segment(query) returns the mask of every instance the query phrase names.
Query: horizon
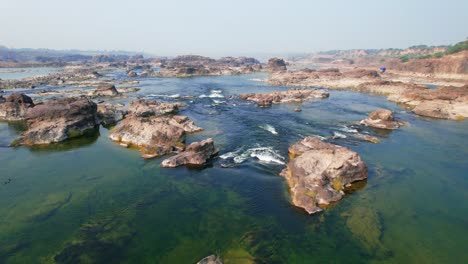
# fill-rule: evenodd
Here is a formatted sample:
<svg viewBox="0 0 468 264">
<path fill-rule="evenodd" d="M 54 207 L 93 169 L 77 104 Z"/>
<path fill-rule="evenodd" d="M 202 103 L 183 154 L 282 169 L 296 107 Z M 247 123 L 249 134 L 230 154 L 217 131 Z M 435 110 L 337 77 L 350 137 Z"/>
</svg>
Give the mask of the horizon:
<svg viewBox="0 0 468 264">
<path fill-rule="evenodd" d="M 156 56 L 173 56 L 183 54 L 194 54 L 206 56 L 234 56 L 258 54 L 306 54 L 332 50 L 405 48 L 416 45 L 424 45 L 433 46 L 454 44 L 465 39 L 468 34 L 465 28 L 458 26 L 463 24 L 466 17 L 463 11 L 468 9 L 468 3 L 451 0 L 442 3 L 434 0 L 428 1 L 417 0 L 410 3 L 399 1 L 390 3 L 365 0 L 358 5 L 354 3 L 342 3 L 336 0 L 325 3 L 313 3 L 303 0 L 296 0 L 286 6 L 279 1 L 267 1 L 263 0 L 254 2 L 243 0 L 231 3 L 222 3 L 212 0 L 205 0 L 194 3 L 183 0 L 173 2 L 140 0 L 129 3 L 122 1 L 101 1 L 97 3 L 87 0 L 71 4 L 55 0 L 49 0 L 38 2 L 30 0 L 21 0 L 6 3 L 0 22 L 6 25 L 22 17 L 13 30 L 7 27 L 1 27 L 2 45 L 11 48 L 24 48 L 62 50 L 101 51 L 125 51 L 149 54 Z"/>
</svg>

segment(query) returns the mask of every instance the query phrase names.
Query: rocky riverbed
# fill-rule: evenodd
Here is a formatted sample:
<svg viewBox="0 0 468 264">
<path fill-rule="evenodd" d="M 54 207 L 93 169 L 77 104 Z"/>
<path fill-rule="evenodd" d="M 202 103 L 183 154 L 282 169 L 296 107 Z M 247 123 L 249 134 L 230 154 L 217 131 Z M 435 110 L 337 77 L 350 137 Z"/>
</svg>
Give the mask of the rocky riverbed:
<svg viewBox="0 0 468 264">
<path fill-rule="evenodd" d="M 406 107 L 412 109 L 415 114 L 429 117 L 456 120 L 462 120 L 468 117 L 468 84 L 460 86 L 441 86 L 432 89 L 422 85 L 390 79 L 384 74 L 379 74 L 376 70 L 356 69 L 343 71 L 331 68 L 332 69 L 321 69 L 317 70 L 305 69 L 287 72 L 285 71 L 272 73 L 269 77 L 267 82 L 273 85 L 280 85 L 310 87 L 324 87 L 332 89 L 351 90 L 376 94 L 387 96 L 388 100 L 402 104 Z"/>
</svg>

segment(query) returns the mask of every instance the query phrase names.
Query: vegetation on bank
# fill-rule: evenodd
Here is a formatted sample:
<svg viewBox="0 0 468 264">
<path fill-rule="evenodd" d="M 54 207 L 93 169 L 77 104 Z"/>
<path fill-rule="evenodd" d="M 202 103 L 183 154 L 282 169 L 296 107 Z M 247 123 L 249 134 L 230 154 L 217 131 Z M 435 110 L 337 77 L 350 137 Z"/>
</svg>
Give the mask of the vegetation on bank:
<svg viewBox="0 0 468 264">
<path fill-rule="evenodd" d="M 405 62 L 407 62 L 412 59 L 422 59 L 437 58 L 441 58 L 445 55 L 448 55 L 460 52 L 466 50 L 468 50 L 468 39 L 466 40 L 458 43 L 452 46 L 447 47 L 446 51 L 444 52 L 439 52 L 431 54 L 425 55 L 408 54 L 400 57 L 400 61 L 404 63 Z"/>
</svg>

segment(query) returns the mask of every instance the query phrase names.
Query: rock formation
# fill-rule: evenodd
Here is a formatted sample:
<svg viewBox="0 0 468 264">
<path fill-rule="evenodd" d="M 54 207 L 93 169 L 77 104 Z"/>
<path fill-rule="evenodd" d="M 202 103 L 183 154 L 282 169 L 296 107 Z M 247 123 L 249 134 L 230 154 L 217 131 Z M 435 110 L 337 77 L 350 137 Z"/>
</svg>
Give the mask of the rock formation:
<svg viewBox="0 0 468 264">
<path fill-rule="evenodd" d="M 284 60 L 279 58 L 270 58 L 266 66 L 266 69 L 271 72 L 277 72 L 286 71 L 288 69 Z"/>
<path fill-rule="evenodd" d="M 122 105 L 113 104 L 107 103 L 101 103 L 97 105 L 97 113 L 100 123 L 104 126 L 110 126 L 115 124 L 123 119 L 127 113 L 127 111 L 120 109 L 124 106 Z"/>
<path fill-rule="evenodd" d="M 365 119 L 360 121 L 360 124 L 363 125 L 372 127 L 376 128 L 393 130 L 398 128 L 404 124 L 403 122 L 398 121 L 393 117 L 393 113 L 389 110 L 385 109 L 379 109 L 369 114 L 368 118 Z"/>
<path fill-rule="evenodd" d="M 96 96 L 102 96 L 111 97 L 120 95 L 115 86 L 116 85 L 110 84 L 108 85 L 103 85 L 99 86 L 96 90 L 91 93 L 91 95 Z"/>
<path fill-rule="evenodd" d="M 127 117 L 115 127 L 109 137 L 114 141 L 118 142 L 125 145 L 134 146 L 139 148 L 145 158 L 150 158 L 165 155 L 174 151 L 183 149 L 186 133 L 196 132 L 202 130 L 186 117 L 182 116 L 174 115 L 178 110 L 178 104 L 173 104 L 141 100 L 132 103 L 129 109 Z"/>
<path fill-rule="evenodd" d="M 208 138 L 208 139 L 198 142 L 191 143 L 184 151 L 176 155 L 165 160 L 161 163 L 162 167 L 169 167 L 171 168 L 183 165 L 196 166 L 201 166 L 206 165 L 207 161 L 212 157 L 218 152 L 214 146 L 214 142 L 212 138 Z"/>
<path fill-rule="evenodd" d="M 239 98 L 246 100 L 257 102 L 258 106 L 263 107 L 267 107 L 273 104 L 286 103 L 296 103 L 318 98 L 320 99 L 327 98 L 330 94 L 322 90 L 310 89 L 302 89 L 298 90 L 277 91 L 261 94 L 241 94 Z"/>
<path fill-rule="evenodd" d="M 0 95 L 0 120 L 11 121 L 19 121 L 24 119 L 28 110 L 35 106 L 32 100 L 28 95 L 18 93 L 14 93 L 4 98 Z"/>
<path fill-rule="evenodd" d="M 350 186 L 352 182 L 367 179 L 367 167 L 361 159 L 358 154 L 344 147 L 339 146 L 324 142 L 314 137 L 308 137 L 303 140 L 293 145 L 289 148 L 290 158 L 286 168 L 281 173 L 287 180 L 289 185 L 293 204 L 304 209 L 310 214 L 322 211 L 320 207 L 342 199 L 344 192 L 344 188 Z"/>
<path fill-rule="evenodd" d="M 261 67 L 260 62 L 253 58 L 241 57 L 237 58 L 227 57 L 217 60 L 206 57 L 193 55 L 186 55 L 182 56 L 179 56 L 173 59 L 162 61 L 159 73 L 153 75 L 163 77 L 188 77 L 197 76 L 220 75 L 228 75 L 245 74 L 260 71 Z"/>
<path fill-rule="evenodd" d="M 64 141 L 68 139 L 82 136 L 96 131 L 99 123 L 97 116 L 97 105 L 86 97 L 76 97 L 74 98 L 61 98 L 47 101 L 28 110 L 26 116 L 27 126 L 27 130 L 22 133 L 16 142 L 21 145 L 35 145 L 55 143 Z"/>
<path fill-rule="evenodd" d="M 324 87 L 332 89 L 351 90 L 388 96 L 388 100 L 402 104 L 413 110 L 415 114 L 436 118 L 450 119 L 455 120 L 462 120 L 468 117 L 468 84 L 459 87 L 451 86 L 441 86 L 434 89 L 430 89 L 424 86 L 406 82 L 396 81 L 392 81 L 384 79 L 376 71 L 363 69 L 355 69 L 341 72 L 339 69 L 323 69 L 319 70 L 304 69 L 291 72 L 280 72 L 272 73 L 267 82 L 274 85 L 300 86 L 311 87 Z"/>
</svg>

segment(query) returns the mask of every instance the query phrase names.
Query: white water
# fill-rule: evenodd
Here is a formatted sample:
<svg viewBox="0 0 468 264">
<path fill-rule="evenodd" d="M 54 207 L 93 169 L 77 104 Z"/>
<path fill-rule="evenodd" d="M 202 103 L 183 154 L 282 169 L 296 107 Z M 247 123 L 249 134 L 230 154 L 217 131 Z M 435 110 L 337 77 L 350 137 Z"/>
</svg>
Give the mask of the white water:
<svg viewBox="0 0 468 264">
<path fill-rule="evenodd" d="M 256 148 L 251 148 L 244 151 L 243 148 L 241 148 L 235 151 L 226 153 L 220 156 L 221 159 L 233 159 L 234 163 L 238 164 L 242 163 L 251 158 L 254 158 L 258 160 L 263 163 L 268 163 L 285 164 L 284 159 L 278 152 L 271 147 L 254 147 Z"/>
<path fill-rule="evenodd" d="M 263 124 L 265 125 L 260 125 L 259 127 L 275 135 L 278 135 L 278 133 L 274 127 L 268 124 Z"/>
</svg>

